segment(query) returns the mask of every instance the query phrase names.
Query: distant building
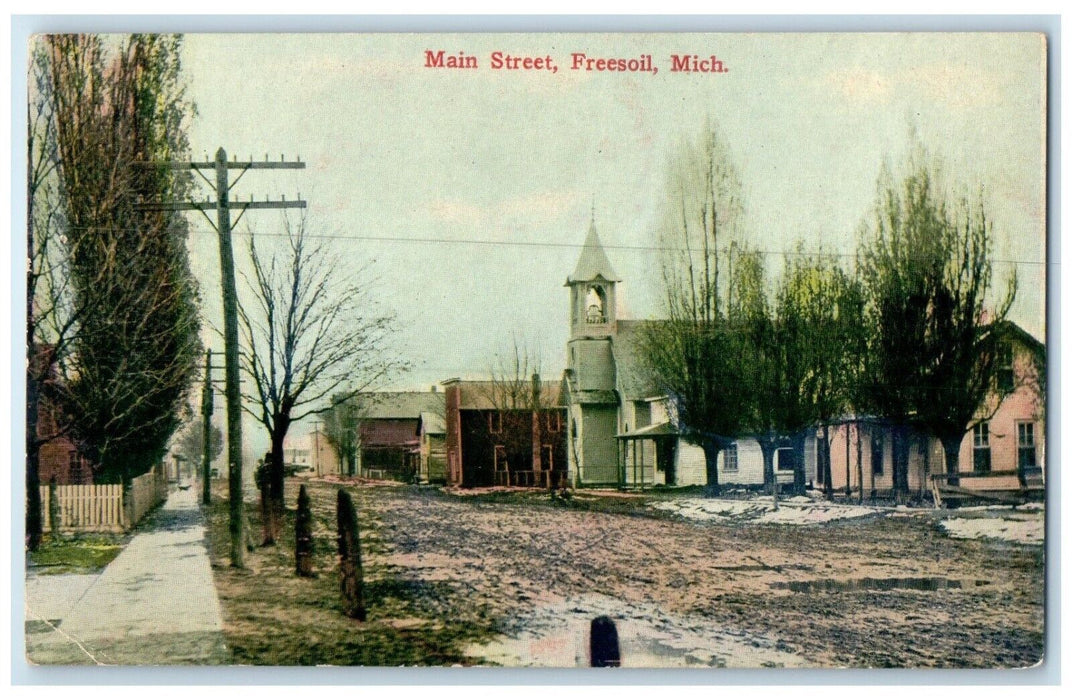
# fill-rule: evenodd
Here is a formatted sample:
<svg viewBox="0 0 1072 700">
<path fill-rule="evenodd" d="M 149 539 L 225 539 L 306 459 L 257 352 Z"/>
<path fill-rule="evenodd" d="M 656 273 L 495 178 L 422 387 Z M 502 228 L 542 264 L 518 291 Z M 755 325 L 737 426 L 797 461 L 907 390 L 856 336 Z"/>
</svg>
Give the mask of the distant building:
<svg viewBox="0 0 1072 700">
<path fill-rule="evenodd" d="M 503 401 L 503 382 L 445 380 L 447 483 L 467 487 L 492 486 L 514 486 L 559 487 L 567 484 L 565 408 L 562 403 L 560 381 L 542 381 L 534 374 L 524 393 L 532 397 L 517 401 Z"/>
<path fill-rule="evenodd" d="M 437 391 L 422 392 L 372 392 L 359 395 L 353 399 L 358 423 L 358 471 L 360 476 L 408 481 L 419 479 L 423 464 L 422 437 L 419 431 L 422 416 L 443 415 L 443 395 Z M 431 459 L 433 439 L 430 433 L 428 439 L 429 460 Z M 434 429 L 429 418 L 425 424 Z"/>
<path fill-rule="evenodd" d="M 436 411 L 421 412 L 417 428 L 420 452 L 420 461 L 418 467 L 418 480 L 422 483 L 446 483 L 447 477 L 446 434 L 445 407 Z"/>
<path fill-rule="evenodd" d="M 284 440 L 283 452 L 284 456 L 284 464 L 287 471 L 299 476 L 322 476 L 339 474 L 338 462 L 335 452 L 323 431 L 318 427 L 305 434 L 288 435 Z"/>
</svg>

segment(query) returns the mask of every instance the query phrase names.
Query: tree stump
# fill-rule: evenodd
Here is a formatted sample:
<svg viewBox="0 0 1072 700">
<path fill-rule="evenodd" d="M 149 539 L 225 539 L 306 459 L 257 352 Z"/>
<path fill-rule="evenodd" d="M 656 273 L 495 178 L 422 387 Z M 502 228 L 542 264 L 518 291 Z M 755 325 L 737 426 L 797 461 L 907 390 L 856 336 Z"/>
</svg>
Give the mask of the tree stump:
<svg viewBox="0 0 1072 700">
<path fill-rule="evenodd" d="M 295 525 L 295 540 L 296 572 L 298 576 L 311 577 L 315 575 L 313 569 L 313 553 L 314 543 L 312 531 L 312 515 L 309 498 L 305 485 L 301 485 L 297 502 L 297 511 Z"/>
<path fill-rule="evenodd" d="M 590 633 L 590 653 L 591 667 L 620 667 L 621 663 L 618 635 L 614 622 L 608 616 L 600 616 L 592 619 Z"/>
<path fill-rule="evenodd" d="M 360 552 L 360 545 L 357 516 L 351 497 L 346 491 L 338 490 L 337 508 L 338 539 L 340 566 L 341 589 L 344 613 L 349 617 L 364 621 L 366 616 L 363 594 L 363 573 Z"/>
</svg>

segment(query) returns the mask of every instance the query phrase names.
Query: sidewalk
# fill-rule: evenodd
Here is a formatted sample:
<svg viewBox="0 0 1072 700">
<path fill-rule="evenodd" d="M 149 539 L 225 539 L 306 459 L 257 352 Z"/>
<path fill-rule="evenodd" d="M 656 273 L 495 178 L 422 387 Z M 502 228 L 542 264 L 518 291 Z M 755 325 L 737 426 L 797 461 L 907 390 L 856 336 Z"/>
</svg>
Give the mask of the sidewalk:
<svg viewBox="0 0 1072 700">
<path fill-rule="evenodd" d="M 221 612 L 204 540 L 205 529 L 195 490 L 173 491 L 165 504 L 100 575 L 29 575 L 26 586 L 26 644 L 28 661 L 37 664 L 99 664 L 144 665 L 217 664 L 229 661 L 223 640 Z"/>
</svg>

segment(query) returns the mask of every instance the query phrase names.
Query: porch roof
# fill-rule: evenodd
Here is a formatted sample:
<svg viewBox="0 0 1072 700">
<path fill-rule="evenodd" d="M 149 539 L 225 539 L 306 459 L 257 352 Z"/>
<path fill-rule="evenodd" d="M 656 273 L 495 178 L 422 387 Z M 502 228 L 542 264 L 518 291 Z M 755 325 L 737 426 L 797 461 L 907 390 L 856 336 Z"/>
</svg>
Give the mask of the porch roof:
<svg viewBox="0 0 1072 700">
<path fill-rule="evenodd" d="M 665 422 L 648 426 L 628 432 L 616 435 L 617 439 L 621 440 L 655 438 L 660 437 L 675 437 L 680 436 L 678 432 L 670 422 Z"/>
</svg>

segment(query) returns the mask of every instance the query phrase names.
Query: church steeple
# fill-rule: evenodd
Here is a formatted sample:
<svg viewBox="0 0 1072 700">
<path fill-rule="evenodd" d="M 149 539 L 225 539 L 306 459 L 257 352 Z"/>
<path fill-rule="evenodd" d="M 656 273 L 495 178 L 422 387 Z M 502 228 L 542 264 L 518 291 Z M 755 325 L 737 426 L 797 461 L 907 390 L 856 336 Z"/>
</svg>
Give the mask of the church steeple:
<svg viewBox="0 0 1072 700">
<path fill-rule="evenodd" d="M 565 285 L 571 289 L 571 337 L 606 337 L 614 334 L 615 327 L 615 284 L 620 281 L 604 250 L 595 226 L 593 206 L 592 220 L 573 274 L 568 277 Z"/>
<path fill-rule="evenodd" d="M 609 282 L 616 282 L 620 281 L 609 260 L 603 248 L 595 226 L 594 212 L 582 250 L 573 274 L 567 279 L 567 284 L 579 281 L 590 281 L 600 277 Z"/>
</svg>

